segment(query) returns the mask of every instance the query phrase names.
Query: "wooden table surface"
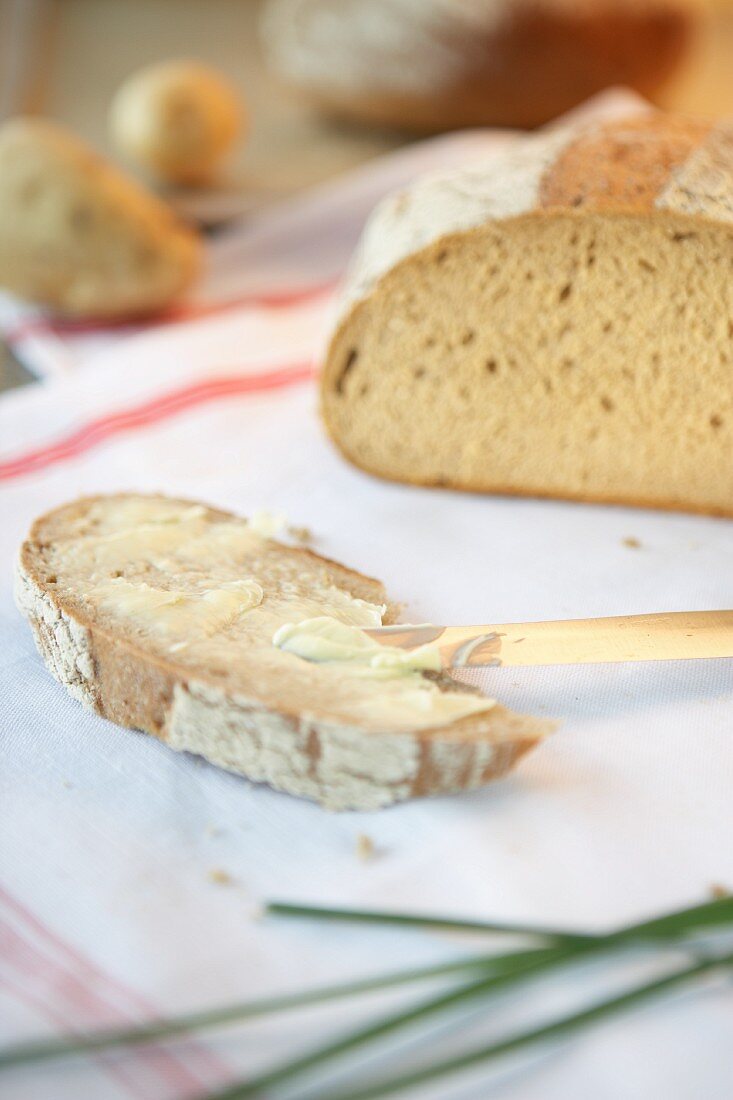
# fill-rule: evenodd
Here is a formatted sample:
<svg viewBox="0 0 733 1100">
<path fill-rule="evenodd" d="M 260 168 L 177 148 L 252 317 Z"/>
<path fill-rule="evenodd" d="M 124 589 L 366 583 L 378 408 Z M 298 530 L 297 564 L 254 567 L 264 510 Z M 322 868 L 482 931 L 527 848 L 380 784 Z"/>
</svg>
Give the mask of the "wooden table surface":
<svg viewBox="0 0 733 1100">
<path fill-rule="evenodd" d="M 399 145 L 405 139 L 398 134 L 352 128 L 323 120 L 282 87 L 265 70 L 259 54 L 256 27 L 260 0 L 0 0 L 3 28 L 0 34 L 0 113 L 40 112 L 63 121 L 108 154 L 113 152 L 108 143 L 106 119 L 110 98 L 123 79 L 137 67 L 163 58 L 194 57 L 221 69 L 240 89 L 250 111 L 250 131 L 231 166 L 230 183 L 247 204 L 260 205 L 327 178 Z M 733 0 L 694 0 L 701 8 L 701 25 L 687 63 L 659 100 L 663 106 L 705 116 L 733 114 Z M 21 372 L 0 355 L 0 389 L 22 381 Z"/>
</svg>

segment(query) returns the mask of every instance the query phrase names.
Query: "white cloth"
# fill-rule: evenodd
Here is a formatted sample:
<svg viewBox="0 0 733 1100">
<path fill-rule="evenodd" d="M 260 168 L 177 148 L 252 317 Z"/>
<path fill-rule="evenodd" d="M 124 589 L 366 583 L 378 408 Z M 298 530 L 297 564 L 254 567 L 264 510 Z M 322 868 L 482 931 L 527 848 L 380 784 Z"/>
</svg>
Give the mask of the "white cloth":
<svg viewBox="0 0 733 1100">
<path fill-rule="evenodd" d="M 254 919 L 254 906 L 266 898 L 402 909 L 599 929 L 704 899 L 715 882 L 733 888 L 733 689 L 731 661 L 491 671 L 475 679 L 515 710 L 560 717 L 563 726 L 507 780 L 479 792 L 407 804 L 380 813 L 336 815 L 222 772 L 83 711 L 45 671 L 10 594 L 14 551 L 34 515 L 76 495 L 121 489 L 167 491 L 241 510 L 269 507 L 314 530 L 317 550 L 383 579 L 414 621 L 504 621 L 730 606 L 733 530 L 729 521 L 618 508 L 462 495 L 381 483 L 351 468 L 333 451 L 319 425 L 310 365 L 333 300 L 326 290 L 290 305 L 249 305 L 137 331 L 20 337 L 17 350 L 51 378 L 0 398 L 0 784 L 0 1017 L 4 1042 L 63 1029 L 140 1019 L 452 956 L 464 946 L 457 936 Z M 719 984 L 701 996 L 675 999 L 490 1075 L 480 1071 L 409 1095 L 482 1100 L 488 1094 L 509 1100 L 728 1100 L 733 1090 L 730 992 Z M 327 282 L 340 273 L 370 204 L 421 167 L 470 159 L 511 136 L 474 133 L 422 143 L 227 234 L 213 245 L 206 298 L 271 295 Z M 0 1075 L 0 1097 L 181 1100 L 301 1050 L 395 1000 L 381 999 L 285 1016 L 172 1047 Z M 501 1003 L 487 1027 L 491 1035 L 607 989 L 604 971 L 586 966 L 576 979 L 554 980 Z M 409 1058 L 424 1060 L 440 1052 L 438 1040 L 408 1047 Z M 355 847 L 362 832 L 374 840 L 375 858 L 360 862 Z M 5 301 L 2 321 L 15 325 L 19 307 Z M 626 972 L 629 980 L 646 971 L 641 958 Z M 486 1033 L 463 1027 L 464 1042 Z M 232 878 L 228 884 L 211 880 L 219 869 Z"/>
</svg>

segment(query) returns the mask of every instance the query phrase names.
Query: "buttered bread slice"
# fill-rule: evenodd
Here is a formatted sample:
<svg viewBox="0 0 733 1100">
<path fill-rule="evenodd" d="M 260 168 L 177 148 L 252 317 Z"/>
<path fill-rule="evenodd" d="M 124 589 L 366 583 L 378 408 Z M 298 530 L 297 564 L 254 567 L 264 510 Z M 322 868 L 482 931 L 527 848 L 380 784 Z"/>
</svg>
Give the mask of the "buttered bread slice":
<svg viewBox="0 0 733 1100">
<path fill-rule="evenodd" d="M 264 536 L 256 524 L 215 509 L 165 497 L 120 495 L 79 500 L 39 518 L 21 548 L 17 576 L 17 604 L 29 620 L 45 664 L 76 699 L 119 724 L 147 731 L 175 748 L 200 754 L 213 763 L 334 809 L 372 809 L 410 797 L 476 787 L 503 775 L 553 724 L 513 714 L 496 702 L 438 673 L 435 657 L 427 647 L 408 659 L 401 651 L 372 650 L 362 629 L 394 619 L 381 583 L 314 554 Z"/>
<path fill-rule="evenodd" d="M 699 122 L 653 112 L 634 118 L 562 130 L 520 140 L 503 154 L 462 170 L 430 175 L 379 205 L 367 226 L 348 281 L 322 377 L 322 407 L 328 431 L 345 456 L 366 470 L 389 479 L 478 491 L 602 501 L 733 515 L 733 123 Z"/>
</svg>

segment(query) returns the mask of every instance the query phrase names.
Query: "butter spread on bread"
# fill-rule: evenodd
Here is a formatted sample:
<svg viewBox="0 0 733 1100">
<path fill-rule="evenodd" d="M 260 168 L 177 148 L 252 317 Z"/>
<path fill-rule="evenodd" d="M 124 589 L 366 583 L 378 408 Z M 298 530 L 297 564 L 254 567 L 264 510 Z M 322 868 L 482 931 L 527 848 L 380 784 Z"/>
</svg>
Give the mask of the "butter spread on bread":
<svg viewBox="0 0 733 1100">
<path fill-rule="evenodd" d="M 194 752 L 221 766 L 334 808 L 375 808 L 409 797 L 476 787 L 502 775 L 552 727 L 553 723 L 516 715 L 472 689 L 419 667 L 404 667 L 380 647 L 381 672 L 353 659 L 312 661 L 287 646 L 301 630 L 313 632 L 313 620 L 325 618 L 347 634 L 351 646 L 365 627 L 392 621 L 395 613 L 380 583 L 319 556 L 260 535 L 245 520 L 219 510 L 172 499 L 131 495 L 89 498 L 61 507 L 37 520 L 20 552 L 16 601 L 29 620 L 47 666 L 78 700 L 119 724 L 145 730 L 178 749 Z M 331 626 L 331 647 L 338 641 Z"/>
</svg>

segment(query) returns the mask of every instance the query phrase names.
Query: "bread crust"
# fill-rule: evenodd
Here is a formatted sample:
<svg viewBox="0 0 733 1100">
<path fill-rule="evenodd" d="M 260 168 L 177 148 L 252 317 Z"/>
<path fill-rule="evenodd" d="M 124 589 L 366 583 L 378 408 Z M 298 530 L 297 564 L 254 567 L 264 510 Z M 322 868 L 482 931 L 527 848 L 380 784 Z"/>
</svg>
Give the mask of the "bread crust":
<svg viewBox="0 0 733 1100">
<path fill-rule="evenodd" d="M 204 670 L 194 677 L 173 659 L 165 660 L 116 635 L 83 611 L 44 578 L 38 559 L 39 550 L 69 518 L 97 502 L 124 499 L 125 493 L 112 497 L 91 497 L 53 511 L 37 519 L 19 553 L 15 599 L 31 626 L 40 653 L 52 674 L 84 705 L 116 723 L 148 732 L 177 749 L 198 753 L 213 763 L 290 793 L 313 799 L 329 809 L 374 809 L 408 798 L 478 787 L 505 774 L 555 724 L 515 715 L 501 706 L 443 727 L 402 733 L 377 734 L 329 720 L 328 713 L 306 715 L 269 708 L 265 700 L 230 692 Z M 378 598 L 384 593 L 380 583 L 304 549 L 298 553 L 338 571 L 344 587 Z M 210 508 L 211 518 L 228 518 L 232 513 Z M 191 505 L 197 502 L 175 500 L 174 504 Z"/>
<path fill-rule="evenodd" d="M 660 501 L 652 498 L 626 497 L 598 494 L 589 494 L 569 492 L 563 494 L 496 485 L 492 483 L 470 485 L 448 483 L 444 480 L 428 479 L 422 480 L 416 477 L 399 478 L 386 473 L 377 474 L 345 449 L 341 440 L 327 428 L 329 438 L 345 459 L 366 474 L 394 484 L 408 484 L 418 488 L 448 490 L 469 495 L 479 493 L 483 494 L 532 500 L 549 500 L 596 505 L 640 508 L 671 513 L 682 512 L 713 518 L 733 519 L 733 509 L 699 506 L 680 501 Z"/>
</svg>

